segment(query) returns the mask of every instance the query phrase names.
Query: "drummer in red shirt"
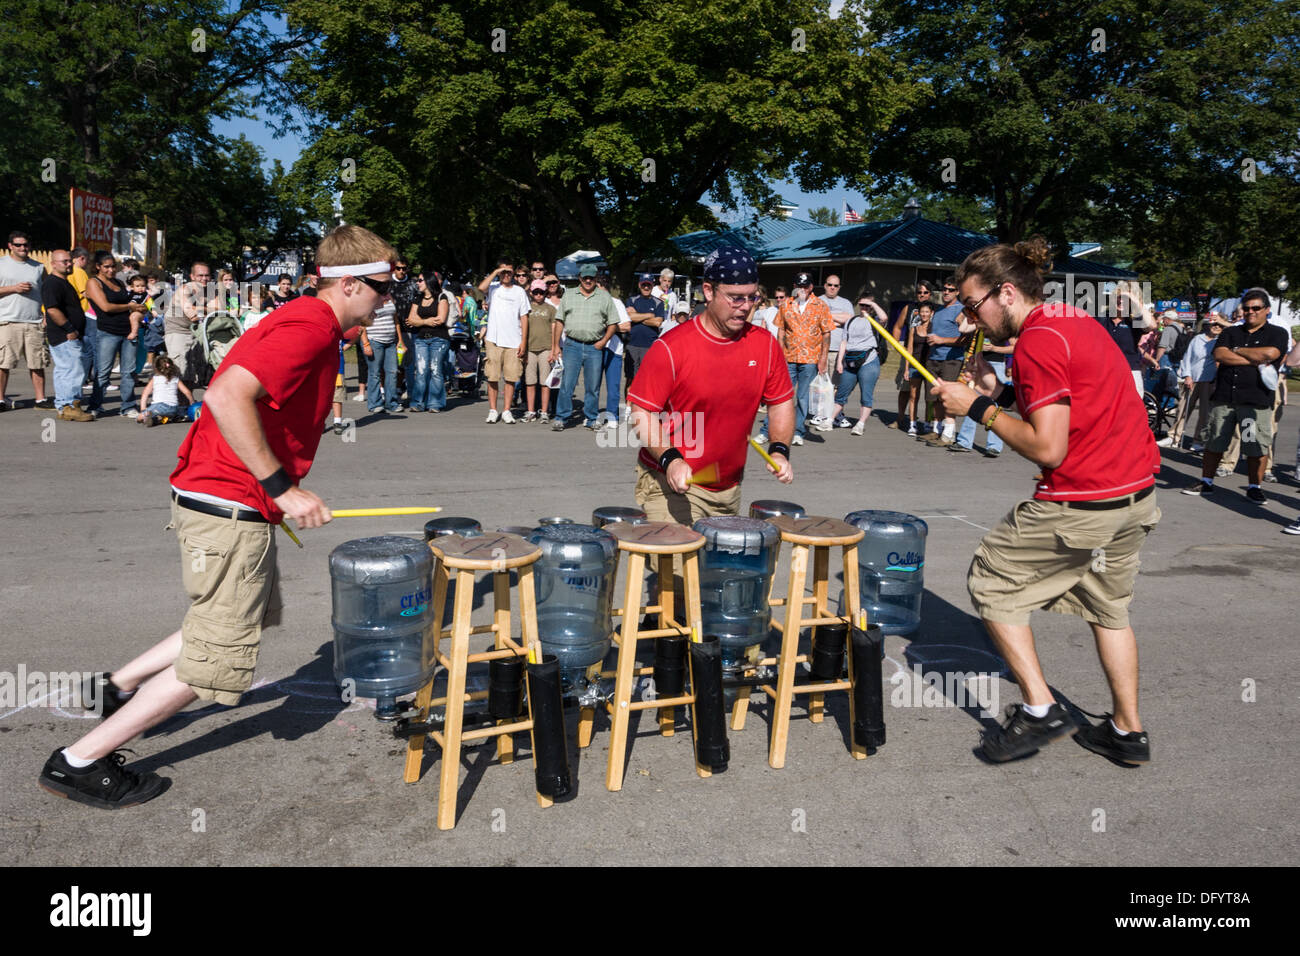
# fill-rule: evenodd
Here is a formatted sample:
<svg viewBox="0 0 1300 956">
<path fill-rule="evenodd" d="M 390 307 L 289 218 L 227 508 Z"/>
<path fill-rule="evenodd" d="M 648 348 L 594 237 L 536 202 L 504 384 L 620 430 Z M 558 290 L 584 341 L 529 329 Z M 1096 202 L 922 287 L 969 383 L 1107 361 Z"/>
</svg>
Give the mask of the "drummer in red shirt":
<svg viewBox="0 0 1300 956">
<path fill-rule="evenodd" d="M 1054 698 L 1040 667 L 1029 622 L 1031 610 L 1042 609 L 1080 616 L 1090 624 L 1113 698 L 1113 714 L 1096 726 L 1086 724 L 1074 734 L 1078 743 L 1119 763 L 1134 764 L 1150 760 L 1149 739 L 1138 714 L 1138 663 L 1136 639 L 1128 615 L 1143 542 L 1160 518 L 1153 490 L 1160 460 L 1141 400 L 1135 395 L 1127 359 L 1092 316 L 1070 305 L 1043 303 L 1043 277 L 1051 268 L 1051 251 L 1041 236 L 1025 242 L 985 247 L 969 256 L 958 271 L 959 294 L 967 315 L 995 342 L 1017 337 L 1013 358 L 1014 386 L 1001 386 L 991 369 L 977 358 L 974 371 L 975 391 L 963 382 L 942 383 L 934 390 L 948 415 L 969 415 L 1043 470 L 1033 498 L 1020 503 L 982 540 L 968 572 L 968 589 L 989 633 L 1020 687 L 1025 702 L 1008 708 L 1008 722 L 983 736 L 982 752 L 997 763 L 1025 756 L 1076 729 L 1072 717 Z M 1015 404 L 1021 418 L 1003 412 Z"/>
<path fill-rule="evenodd" d="M 660 336 L 646 354 L 628 391 L 634 425 L 644 445 L 639 453 L 635 499 L 651 521 L 674 521 L 688 525 L 703 517 L 738 514 L 741 495 L 740 485 L 749 448 L 748 441 L 760 402 L 768 405 L 772 443 L 767 450 L 780 467 L 773 472 L 781 483 L 793 481 L 788 449 L 794 430 L 794 394 L 781 346 L 769 331 L 748 321 L 757 299 L 758 267 L 748 252 L 739 247 L 723 247 L 710 254 L 704 264 L 702 287 L 707 307 L 694 321 L 684 323 Z M 712 476 L 712 480 L 689 483 L 695 473 Z"/>
<path fill-rule="evenodd" d="M 68 748 L 55 751 L 40 774 L 39 785 L 57 795 L 109 810 L 142 803 L 160 794 L 169 782 L 154 773 L 129 770 L 119 747 L 199 699 L 233 706 L 251 686 L 263 624 L 275 610 L 276 552 L 275 526 L 289 516 L 301 528 L 316 528 L 331 520 L 331 512 L 319 496 L 299 486 L 311 468 L 333 397 L 340 342 L 348 331 L 365 324 L 388 295 L 395 249 L 374 234 L 357 226 L 342 226 L 323 238 L 315 255 L 321 277 L 317 297 L 299 297 L 239 338 L 206 391 L 204 412 L 178 450 L 179 463 L 171 476 L 172 522 L 180 542 L 183 579 L 191 604 L 180 629 L 113 674 L 98 674 L 87 681 L 87 697 L 107 720 Z"/>
</svg>

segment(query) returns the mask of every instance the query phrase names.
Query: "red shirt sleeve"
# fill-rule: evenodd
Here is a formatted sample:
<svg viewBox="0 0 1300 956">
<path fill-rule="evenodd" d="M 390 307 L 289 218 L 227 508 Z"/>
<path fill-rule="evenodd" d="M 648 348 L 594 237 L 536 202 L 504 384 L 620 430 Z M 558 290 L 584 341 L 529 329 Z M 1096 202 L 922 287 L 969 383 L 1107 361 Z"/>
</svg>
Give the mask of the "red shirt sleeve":
<svg viewBox="0 0 1300 956">
<path fill-rule="evenodd" d="M 305 385 L 318 366 L 320 353 L 333 344 L 327 333 L 317 324 L 296 321 L 289 316 L 271 325 L 263 337 L 260 348 L 238 355 L 235 364 L 243 367 L 256 378 L 268 394 L 268 399 L 275 408 L 283 407 L 288 398 Z"/>
<path fill-rule="evenodd" d="M 1060 332 L 1053 328 L 1039 327 L 1023 332 L 1014 353 L 1015 383 L 1021 413 L 1026 416 L 1038 408 L 1071 397 L 1069 366 L 1070 354 L 1069 344 Z"/>
<path fill-rule="evenodd" d="M 788 366 L 782 349 L 774 336 L 769 335 L 768 361 L 769 365 L 763 392 L 763 402 L 768 405 L 777 404 L 793 398 L 794 390 L 788 371 Z"/>
<path fill-rule="evenodd" d="M 675 364 L 671 352 L 663 339 L 657 339 L 647 352 L 628 390 L 627 400 L 651 412 L 663 411 L 668 402 L 676 376 Z"/>
</svg>

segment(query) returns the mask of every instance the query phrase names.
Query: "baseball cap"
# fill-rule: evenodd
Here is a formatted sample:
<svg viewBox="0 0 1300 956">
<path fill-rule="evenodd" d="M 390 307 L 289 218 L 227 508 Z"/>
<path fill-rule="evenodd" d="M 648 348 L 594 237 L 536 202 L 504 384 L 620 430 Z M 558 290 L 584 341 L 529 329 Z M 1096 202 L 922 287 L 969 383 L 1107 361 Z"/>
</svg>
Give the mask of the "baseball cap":
<svg viewBox="0 0 1300 956">
<path fill-rule="evenodd" d="M 597 267 L 593 264 L 584 264 L 579 269 L 579 277 L 596 277 L 598 273 Z"/>
<path fill-rule="evenodd" d="M 813 284 L 813 279 L 810 273 L 804 272 L 800 272 L 795 275 L 793 283 L 796 286 L 804 286 Z"/>
<path fill-rule="evenodd" d="M 529 291 L 537 291 L 535 290 L 545 291 L 547 287 L 547 283 L 543 280 L 538 279 L 530 282 L 529 287 Z"/>
</svg>

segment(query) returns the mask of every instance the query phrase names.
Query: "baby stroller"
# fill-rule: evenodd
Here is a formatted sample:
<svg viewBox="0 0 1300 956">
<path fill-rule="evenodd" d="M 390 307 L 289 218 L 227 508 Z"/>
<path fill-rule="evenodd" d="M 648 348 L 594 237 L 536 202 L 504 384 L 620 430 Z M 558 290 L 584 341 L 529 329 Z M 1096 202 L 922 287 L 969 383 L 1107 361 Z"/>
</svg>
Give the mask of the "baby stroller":
<svg viewBox="0 0 1300 956">
<path fill-rule="evenodd" d="M 462 319 L 454 323 L 449 333 L 450 348 L 447 354 L 449 363 L 452 367 L 450 385 L 460 396 L 477 397 L 483 377 L 484 354 L 466 321 Z"/>
<path fill-rule="evenodd" d="M 214 374 L 242 332 L 242 326 L 237 315 L 226 311 L 217 311 L 207 315 L 200 324 L 198 338 L 202 348 L 204 359 L 209 367 L 211 374 Z"/>
</svg>

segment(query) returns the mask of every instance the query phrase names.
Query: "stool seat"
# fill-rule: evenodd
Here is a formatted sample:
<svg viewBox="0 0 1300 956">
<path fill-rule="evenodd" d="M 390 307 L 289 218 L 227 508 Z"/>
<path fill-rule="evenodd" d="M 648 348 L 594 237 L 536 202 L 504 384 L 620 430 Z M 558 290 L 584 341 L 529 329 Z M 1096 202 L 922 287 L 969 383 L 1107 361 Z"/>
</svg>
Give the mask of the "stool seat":
<svg viewBox="0 0 1300 956">
<path fill-rule="evenodd" d="M 688 526 L 672 522 L 649 522 L 635 524 L 625 523 L 607 524 L 604 529 L 615 537 L 621 550 L 641 554 L 679 554 L 692 552 L 704 547 L 705 537 Z"/>
<path fill-rule="evenodd" d="M 506 570 L 531 564 L 541 557 L 541 549 L 536 545 L 514 534 L 493 532 L 473 536 L 449 535 L 434 539 L 428 543 L 434 553 L 449 567 L 460 570 Z"/>
<path fill-rule="evenodd" d="M 781 515 L 766 519 L 781 532 L 783 540 L 793 544 L 817 546 L 844 546 L 858 543 L 865 535 L 864 530 L 840 520 L 822 516 L 809 516 L 798 518 L 788 515 Z"/>
</svg>

